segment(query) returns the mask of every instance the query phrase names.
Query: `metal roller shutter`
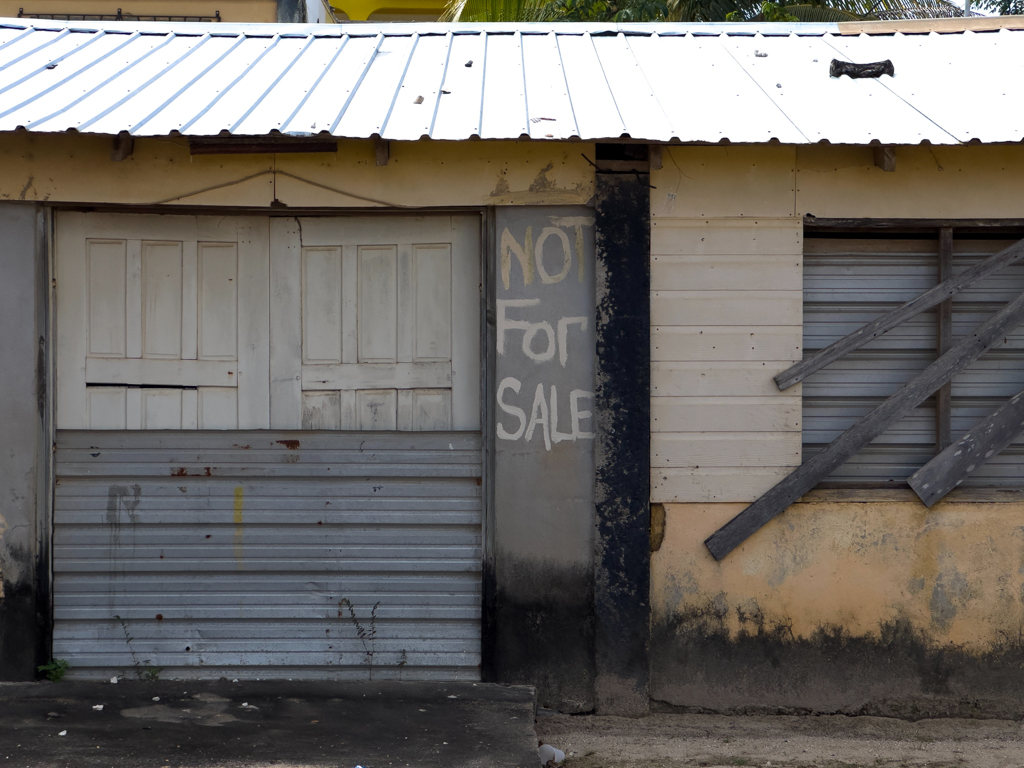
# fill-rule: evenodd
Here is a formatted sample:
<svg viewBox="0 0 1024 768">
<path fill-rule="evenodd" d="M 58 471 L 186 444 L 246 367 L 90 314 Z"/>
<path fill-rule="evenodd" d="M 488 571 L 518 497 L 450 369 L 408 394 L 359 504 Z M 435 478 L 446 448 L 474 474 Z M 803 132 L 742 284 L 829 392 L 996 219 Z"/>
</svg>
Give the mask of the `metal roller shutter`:
<svg viewBox="0 0 1024 768">
<path fill-rule="evenodd" d="M 877 235 L 807 233 L 805 244 L 804 289 L 804 349 L 807 356 L 917 295 L 938 283 L 938 238 L 934 234 Z M 803 452 L 805 461 L 937 358 L 936 313 L 926 312 L 808 378 L 803 384 Z M 935 399 L 930 399 L 834 473 L 828 481 L 843 483 L 901 483 L 936 453 Z M 952 432 L 954 440 L 1024 387 L 1024 329 L 1018 329 L 952 381 Z M 1024 265 L 1017 264 L 955 296 L 953 307 L 953 339 L 957 342 L 1024 289 Z M 1024 475 L 1024 440 L 1019 440 L 980 469 L 966 483 L 977 486 L 1020 486 Z M 955 232 L 952 267 L 956 273 L 1001 250 L 1024 235 L 1013 233 L 988 236 L 970 232 Z"/>
<path fill-rule="evenodd" d="M 69 660 L 74 677 L 144 676 L 148 669 L 162 668 L 161 677 L 319 677 L 341 679 L 479 679 L 481 587 L 481 436 L 472 432 L 429 433 L 60 431 L 57 438 L 54 543 L 54 656 Z"/>
</svg>

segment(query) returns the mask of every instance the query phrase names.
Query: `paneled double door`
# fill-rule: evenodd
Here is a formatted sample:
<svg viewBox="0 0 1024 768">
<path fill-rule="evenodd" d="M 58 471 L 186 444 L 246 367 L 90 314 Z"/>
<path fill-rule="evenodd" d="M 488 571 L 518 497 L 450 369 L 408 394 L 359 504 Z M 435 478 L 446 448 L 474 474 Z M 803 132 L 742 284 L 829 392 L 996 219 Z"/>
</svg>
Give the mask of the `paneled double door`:
<svg viewBox="0 0 1024 768">
<path fill-rule="evenodd" d="M 480 420 L 480 223 L 477 215 L 312 217 L 143 215 L 67 212 L 56 220 L 57 426 L 62 429 L 281 429 L 433 431 L 478 429 Z"/>
</svg>

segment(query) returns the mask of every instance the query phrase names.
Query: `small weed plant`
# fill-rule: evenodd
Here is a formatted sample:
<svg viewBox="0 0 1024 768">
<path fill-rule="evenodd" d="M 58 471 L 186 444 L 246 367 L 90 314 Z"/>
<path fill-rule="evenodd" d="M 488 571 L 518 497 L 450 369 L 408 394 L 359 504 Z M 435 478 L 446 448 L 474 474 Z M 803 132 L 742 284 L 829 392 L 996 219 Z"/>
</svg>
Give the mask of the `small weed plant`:
<svg viewBox="0 0 1024 768">
<path fill-rule="evenodd" d="M 46 664 L 38 666 L 37 670 L 45 675 L 48 680 L 55 682 L 61 681 L 70 667 L 69 661 L 62 659 L 55 658 Z"/>
<path fill-rule="evenodd" d="M 136 678 L 140 680 L 146 680 L 153 681 L 158 680 L 160 674 L 164 668 L 160 667 L 150 666 L 150 659 L 140 660 L 132 644 L 134 639 L 130 632 L 127 621 L 115 614 L 114 618 L 121 624 L 127 646 L 131 655 Z"/>
<path fill-rule="evenodd" d="M 347 610 L 348 616 L 356 630 L 357 636 L 364 648 L 365 660 L 369 667 L 369 679 L 372 680 L 375 651 L 375 643 L 377 632 L 376 622 L 377 618 L 376 614 L 381 602 L 377 602 L 372 607 L 368 626 L 359 620 L 352 604 L 348 598 L 342 598 L 338 603 L 338 618 L 344 618 L 343 608 Z"/>
</svg>

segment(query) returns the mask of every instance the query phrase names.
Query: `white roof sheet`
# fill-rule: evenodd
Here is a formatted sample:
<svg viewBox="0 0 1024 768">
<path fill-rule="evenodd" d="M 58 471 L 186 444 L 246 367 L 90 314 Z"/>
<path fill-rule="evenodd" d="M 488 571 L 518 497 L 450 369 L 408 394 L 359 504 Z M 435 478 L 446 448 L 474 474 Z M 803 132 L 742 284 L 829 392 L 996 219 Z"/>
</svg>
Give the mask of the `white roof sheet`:
<svg viewBox="0 0 1024 768">
<path fill-rule="evenodd" d="M 106 134 L 215 136 L 314 135 L 452 140 L 469 139 L 606 140 L 626 137 L 646 141 L 781 143 L 897 144 L 1023 141 L 1024 135 L 1024 30 L 840 36 L 837 24 L 640 24 L 634 25 L 532 24 L 262 25 L 52 21 L 0 19 L 0 131 L 81 132 Z M 876 79 L 830 78 L 832 58 L 862 63 L 891 59 L 897 74 Z"/>
</svg>

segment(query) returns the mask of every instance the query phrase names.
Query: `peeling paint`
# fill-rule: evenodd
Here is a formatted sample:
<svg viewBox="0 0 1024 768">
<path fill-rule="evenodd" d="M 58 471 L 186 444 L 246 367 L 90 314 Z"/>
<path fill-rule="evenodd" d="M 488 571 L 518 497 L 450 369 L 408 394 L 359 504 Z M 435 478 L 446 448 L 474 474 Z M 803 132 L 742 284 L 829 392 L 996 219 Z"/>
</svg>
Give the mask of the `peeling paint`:
<svg viewBox="0 0 1024 768">
<path fill-rule="evenodd" d="M 536 193 L 547 191 L 555 188 L 554 182 L 547 178 L 547 173 L 551 172 L 554 168 L 554 163 L 550 162 L 543 167 L 529 187 L 529 192 Z"/>
<path fill-rule="evenodd" d="M 1024 575 L 1020 566 L 1024 557 L 1024 503 L 945 501 L 926 511 L 919 502 L 883 501 L 864 503 L 811 500 L 795 504 L 720 563 L 703 549 L 702 540 L 742 508 L 743 504 L 666 504 L 665 543 L 652 557 L 652 697 L 669 705 L 724 710 L 753 705 L 784 711 L 838 711 L 905 716 L 1024 711 Z"/>
<path fill-rule="evenodd" d="M 34 176 L 30 175 L 23 188 L 22 188 L 18 199 L 23 201 L 27 199 L 28 192 L 30 189 L 34 191 Z"/>
</svg>

